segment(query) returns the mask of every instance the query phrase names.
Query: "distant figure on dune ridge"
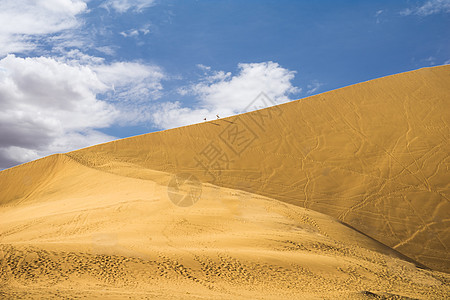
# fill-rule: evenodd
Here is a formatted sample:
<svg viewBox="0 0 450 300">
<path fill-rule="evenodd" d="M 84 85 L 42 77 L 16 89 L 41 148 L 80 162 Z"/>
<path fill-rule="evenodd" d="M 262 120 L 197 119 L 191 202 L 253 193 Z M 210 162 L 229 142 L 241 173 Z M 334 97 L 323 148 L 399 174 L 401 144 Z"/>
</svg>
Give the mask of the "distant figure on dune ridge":
<svg viewBox="0 0 450 300">
<path fill-rule="evenodd" d="M 220 118 L 218 114 L 216 115 L 217 119 L 221 119 Z"/>
<path fill-rule="evenodd" d="M 207 120 L 207 118 L 204 118 L 205 123 Z"/>
</svg>

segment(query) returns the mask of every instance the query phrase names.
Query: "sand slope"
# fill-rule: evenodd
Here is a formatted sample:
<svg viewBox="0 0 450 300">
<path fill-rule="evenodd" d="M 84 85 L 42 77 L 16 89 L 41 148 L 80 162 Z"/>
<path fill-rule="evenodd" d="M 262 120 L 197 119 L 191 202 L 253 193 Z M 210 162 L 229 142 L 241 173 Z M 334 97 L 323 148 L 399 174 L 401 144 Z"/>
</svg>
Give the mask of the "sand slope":
<svg viewBox="0 0 450 300">
<path fill-rule="evenodd" d="M 171 173 L 184 172 L 192 173 L 202 181 L 256 193 L 324 213 L 339 219 L 379 241 L 432 268 L 450 272 L 449 246 L 450 242 L 450 204 L 449 142 L 450 136 L 450 66 L 440 66 L 391 76 L 355 85 L 275 107 L 221 120 L 126 139 L 70 153 L 74 159 L 91 167 L 121 174 L 123 170 L 110 169 L 110 162 L 124 162 L 142 167 Z M 258 107 L 265 98 L 259 98 L 252 105 Z M 128 174 L 139 179 L 140 175 Z"/>
<path fill-rule="evenodd" d="M 449 186 L 448 163 L 450 66 L 420 70 L 379 79 L 271 108 L 226 119 L 121 140 L 65 154 L 55 155 L 0 172 L 0 295 L 13 298 L 57 298 L 78 297 L 119 299 L 128 298 L 256 298 L 260 299 L 299 298 L 333 299 L 343 297 L 354 299 L 397 296 L 424 299 L 442 299 L 450 296 L 449 275 L 438 271 L 449 271 Z M 179 192 L 170 188 L 175 173 L 192 173 L 203 182 L 200 186 L 184 185 Z M 197 201 L 193 206 L 181 207 L 173 204 L 174 195 L 187 196 L 189 190 Z M 252 106 L 268 100 L 261 97 Z"/>
<path fill-rule="evenodd" d="M 24 165 L 28 174 L 39 174 L 49 166 L 54 166 L 51 173 L 43 174 L 34 193 L 12 203 L 2 205 L 0 216 L 0 251 L 1 265 L 0 294 L 8 298 L 61 298 L 86 296 L 90 298 L 216 298 L 223 299 L 256 297 L 261 299 L 298 298 L 323 298 L 347 297 L 353 299 L 361 299 L 377 295 L 419 298 L 443 298 L 450 293 L 448 274 L 419 268 L 415 262 L 409 261 L 393 250 L 323 214 L 254 194 L 207 184 L 202 185 L 201 198 L 193 207 L 178 207 L 171 202 L 166 188 L 172 174 L 118 165 L 115 170 L 123 169 L 148 178 L 142 180 L 96 170 L 80 164 L 65 155 L 56 155 Z M 15 168 L 7 171 L 13 173 L 22 170 Z"/>
</svg>

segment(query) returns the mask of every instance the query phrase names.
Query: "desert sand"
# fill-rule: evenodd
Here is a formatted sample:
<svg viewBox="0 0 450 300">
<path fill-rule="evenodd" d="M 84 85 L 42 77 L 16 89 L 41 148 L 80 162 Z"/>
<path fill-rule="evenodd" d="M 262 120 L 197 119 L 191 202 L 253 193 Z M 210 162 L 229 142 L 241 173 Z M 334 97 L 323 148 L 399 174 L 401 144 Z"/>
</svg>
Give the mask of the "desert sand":
<svg viewBox="0 0 450 300">
<path fill-rule="evenodd" d="M 385 77 L 280 105 L 232 117 L 115 141 L 63 154 L 54 155 L 5 170 L 0 173 L 0 298 L 177 299 L 439 299 L 450 298 L 450 236 L 449 175 L 450 66 L 439 66 Z M 248 105 L 254 109 L 268 104 L 271 100 L 262 94 Z"/>
</svg>

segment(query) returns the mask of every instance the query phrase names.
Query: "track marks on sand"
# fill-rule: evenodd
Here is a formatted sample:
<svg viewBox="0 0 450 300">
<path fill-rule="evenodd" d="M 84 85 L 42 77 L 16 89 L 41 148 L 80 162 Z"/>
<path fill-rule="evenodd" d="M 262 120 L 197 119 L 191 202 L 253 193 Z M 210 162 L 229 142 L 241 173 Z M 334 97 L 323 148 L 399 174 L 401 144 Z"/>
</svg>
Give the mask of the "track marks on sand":
<svg viewBox="0 0 450 300">
<path fill-rule="evenodd" d="M 0 244 L 0 294 L 6 298 L 25 298 L 35 294 L 47 297 L 63 298 L 61 291 L 76 284 L 78 291 L 85 290 L 84 296 L 96 292 L 109 293 L 113 291 L 132 296 L 138 291 L 152 293 L 159 287 L 173 286 L 173 292 L 177 292 L 181 286 L 230 298 L 245 293 L 261 293 L 269 299 L 281 294 L 285 298 L 295 298 L 304 293 L 323 295 L 351 293 L 349 299 L 358 299 L 358 295 L 367 292 L 382 296 L 378 291 L 388 291 L 405 297 L 442 299 L 450 295 L 449 278 L 448 274 L 414 268 L 412 264 L 379 254 L 374 256 L 369 260 L 360 260 L 355 254 L 360 250 L 318 243 L 302 243 L 289 240 L 284 242 L 286 248 L 276 255 L 264 253 L 250 255 L 239 252 L 221 251 L 193 252 L 175 253 L 150 253 L 142 257 L 70 251 L 57 251 L 34 246 Z M 66 295 L 75 296 L 74 291 Z"/>
</svg>

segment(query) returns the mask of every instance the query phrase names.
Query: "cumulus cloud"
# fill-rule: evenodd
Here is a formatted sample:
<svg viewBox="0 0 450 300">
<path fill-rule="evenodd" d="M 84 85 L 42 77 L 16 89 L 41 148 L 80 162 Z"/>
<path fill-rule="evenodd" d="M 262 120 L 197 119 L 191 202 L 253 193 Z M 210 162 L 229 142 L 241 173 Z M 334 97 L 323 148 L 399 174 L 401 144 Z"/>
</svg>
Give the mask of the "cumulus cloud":
<svg viewBox="0 0 450 300">
<path fill-rule="evenodd" d="M 450 0 L 431 0 L 426 2 L 421 6 L 413 8 L 408 8 L 400 12 L 401 15 L 406 16 L 411 15 L 428 16 L 433 14 L 444 13 L 450 13 Z"/>
<path fill-rule="evenodd" d="M 129 10 L 133 10 L 137 12 L 139 12 L 146 8 L 147 8 L 153 5 L 155 1 L 153 0 L 108 0 L 103 3 L 103 7 L 109 9 L 111 8 L 120 13 L 123 13 L 128 11 Z"/>
<path fill-rule="evenodd" d="M 120 106 L 110 101 L 109 96 L 115 96 L 114 89 L 118 89 L 118 98 L 128 93 L 128 99 L 144 94 L 149 95 L 161 88 L 160 81 L 165 75 L 156 71 L 152 67 L 131 62 L 106 64 L 102 59 L 91 57 L 75 51 L 64 57 L 44 57 L 22 58 L 10 55 L 0 60 L 0 137 L 0 169 L 57 152 L 64 152 L 115 139 L 98 130 L 107 127 L 121 119 L 122 115 Z M 147 81 L 153 84 L 145 87 L 141 87 Z"/>
<path fill-rule="evenodd" d="M 102 96 L 110 101 L 132 102 L 139 103 L 143 101 L 154 100 L 159 98 L 163 87 L 161 81 L 167 77 L 160 67 L 153 65 L 146 64 L 138 62 L 126 62 L 120 61 L 106 64 L 104 58 L 87 55 L 78 50 L 71 50 L 62 57 L 56 58 L 60 61 L 73 65 L 83 65 L 91 69 L 97 75 L 99 80 L 109 88 Z"/>
<path fill-rule="evenodd" d="M 143 102 L 159 98 L 162 90 L 161 80 L 165 79 L 165 75 L 160 68 L 140 62 L 120 61 L 106 63 L 104 58 L 90 56 L 76 49 L 91 48 L 109 55 L 116 53 L 112 47 L 98 45 L 80 29 L 86 29 L 83 16 L 89 12 L 87 5 L 88 0 L 0 0 L 0 141 L 0 169 L 58 152 L 63 152 L 111 140 L 115 138 L 102 133 L 101 129 L 113 125 L 134 124 L 150 114 L 141 114 L 138 108 Z M 130 10 L 139 11 L 152 5 L 154 1 L 124 1 L 115 0 L 103 2 L 105 6 L 121 13 Z M 137 30 L 137 34 L 148 34 L 150 25 L 146 24 Z M 25 57 L 31 53 L 40 53 L 46 56 Z"/>
<path fill-rule="evenodd" d="M 228 116 L 245 112 L 252 109 L 247 106 L 263 91 L 273 102 L 271 105 L 283 103 L 289 101 L 289 95 L 299 93 L 300 89 L 293 86 L 291 82 L 294 78 L 295 72 L 281 67 L 278 63 L 272 62 L 263 62 L 261 63 L 242 63 L 238 65 L 238 72 L 235 76 L 231 72 L 217 71 L 212 71 L 209 66 L 199 65 L 198 67 L 205 72 L 205 76 L 198 83 L 179 89 L 179 95 L 192 95 L 199 99 L 194 108 L 184 107 L 178 102 L 170 103 L 166 103 L 157 108 L 155 113 L 153 113 L 153 119 L 156 125 L 162 128 L 170 128 L 199 122 L 204 118 L 214 118 L 217 113 L 221 116 Z"/>
<path fill-rule="evenodd" d="M 273 62 L 265 62 L 261 63 L 242 63 L 238 65 L 239 71 L 238 75 L 232 76 L 230 72 L 226 73 L 222 71 L 216 72 L 208 76 L 201 82 L 192 86 L 191 89 L 192 93 L 199 96 L 204 105 L 218 110 L 227 115 L 243 112 L 251 100 L 253 100 L 260 92 L 264 92 L 277 103 L 283 103 L 289 100 L 288 95 L 299 91 L 297 87 L 292 86 L 291 81 L 295 76 L 295 72 L 288 70 Z"/>
<path fill-rule="evenodd" d="M 14 53 L 32 50 L 37 46 L 36 40 L 43 36 L 74 28 L 80 25 L 80 21 L 76 17 L 87 10 L 86 1 L 78 0 L 2 0 L 0 14 L 0 57 L 10 53 Z"/>
<path fill-rule="evenodd" d="M 2 138 L 0 142 L 0 163 L 4 164 L 13 161 L 22 162 L 58 151 L 65 150 L 75 147 L 80 147 L 112 139 L 94 130 L 94 128 L 108 127 L 114 119 L 116 112 L 113 107 L 104 102 L 97 99 L 96 94 L 106 90 L 107 86 L 101 82 L 93 71 L 83 66 L 73 66 L 59 62 L 55 59 L 42 57 L 34 58 L 20 58 L 13 55 L 9 55 L 0 61 L 0 134 Z"/>
</svg>

